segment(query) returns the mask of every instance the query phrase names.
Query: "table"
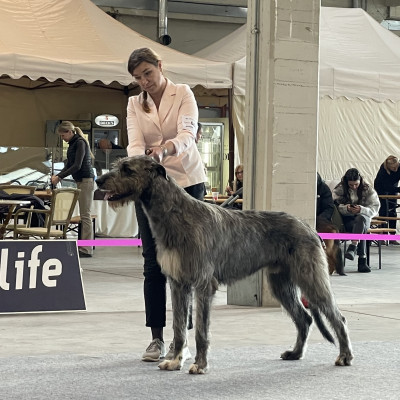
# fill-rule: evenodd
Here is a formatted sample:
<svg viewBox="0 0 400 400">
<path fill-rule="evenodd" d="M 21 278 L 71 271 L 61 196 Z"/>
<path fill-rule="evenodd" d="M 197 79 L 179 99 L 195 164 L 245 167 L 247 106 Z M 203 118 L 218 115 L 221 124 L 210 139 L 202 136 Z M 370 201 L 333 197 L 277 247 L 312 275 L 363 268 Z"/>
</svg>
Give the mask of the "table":
<svg viewBox="0 0 400 400">
<path fill-rule="evenodd" d="M 50 200 L 52 197 L 52 192 L 50 189 L 49 191 L 45 190 L 35 190 L 33 194 L 34 195 L 39 198 L 45 201 L 46 200 Z"/>
<path fill-rule="evenodd" d="M 31 204 L 31 202 L 30 201 L 20 200 L 14 200 L 0 199 L 0 206 L 8 206 L 8 213 L 0 227 L 0 240 L 3 240 L 6 230 L 6 228 L 12 216 L 14 211 L 17 206 L 27 206 Z"/>
<path fill-rule="evenodd" d="M 115 210 L 108 204 L 108 201 L 102 200 L 93 200 L 91 211 L 91 214 L 96 215 L 96 237 L 111 237 L 130 238 L 135 237 L 138 233 L 138 227 L 136 217 L 134 202 L 130 202 Z M 73 212 L 73 216 L 79 215 L 79 205 L 78 202 Z"/>
</svg>

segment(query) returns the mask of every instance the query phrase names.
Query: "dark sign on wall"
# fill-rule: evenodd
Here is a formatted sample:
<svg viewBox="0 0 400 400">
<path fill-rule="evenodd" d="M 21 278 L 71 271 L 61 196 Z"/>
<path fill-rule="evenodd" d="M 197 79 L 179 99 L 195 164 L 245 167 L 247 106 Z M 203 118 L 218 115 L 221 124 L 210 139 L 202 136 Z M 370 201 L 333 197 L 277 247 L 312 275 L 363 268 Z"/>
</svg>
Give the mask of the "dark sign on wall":
<svg viewBox="0 0 400 400">
<path fill-rule="evenodd" d="M 77 246 L 75 241 L 50 240 L 46 241 L 27 240 L 9 241 L 0 241 L 0 313 L 86 310 Z"/>
</svg>

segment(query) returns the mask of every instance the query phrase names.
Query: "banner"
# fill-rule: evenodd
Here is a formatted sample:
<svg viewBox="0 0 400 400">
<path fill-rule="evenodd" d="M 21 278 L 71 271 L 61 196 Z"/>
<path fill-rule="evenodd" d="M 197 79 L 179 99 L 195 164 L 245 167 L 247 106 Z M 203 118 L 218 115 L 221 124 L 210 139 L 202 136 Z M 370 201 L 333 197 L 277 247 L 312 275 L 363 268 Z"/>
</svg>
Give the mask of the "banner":
<svg viewBox="0 0 400 400">
<path fill-rule="evenodd" d="M 60 240 L 0 240 L 0 313 L 32 312 L 86 310 L 82 280 L 76 241 Z"/>
</svg>

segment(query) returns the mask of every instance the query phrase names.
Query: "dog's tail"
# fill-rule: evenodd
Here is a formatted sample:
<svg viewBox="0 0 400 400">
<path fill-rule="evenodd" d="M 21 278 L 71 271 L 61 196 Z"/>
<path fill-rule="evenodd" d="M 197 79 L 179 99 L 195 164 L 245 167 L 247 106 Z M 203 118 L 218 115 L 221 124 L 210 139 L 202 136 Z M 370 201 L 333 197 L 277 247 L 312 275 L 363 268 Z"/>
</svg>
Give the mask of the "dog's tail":
<svg viewBox="0 0 400 400">
<path fill-rule="evenodd" d="M 323 320 L 322 320 L 320 311 L 311 304 L 309 304 L 309 308 L 315 323 L 320 331 L 323 337 L 328 341 L 333 344 L 335 344 L 335 341 L 332 335 L 327 328 Z"/>
</svg>

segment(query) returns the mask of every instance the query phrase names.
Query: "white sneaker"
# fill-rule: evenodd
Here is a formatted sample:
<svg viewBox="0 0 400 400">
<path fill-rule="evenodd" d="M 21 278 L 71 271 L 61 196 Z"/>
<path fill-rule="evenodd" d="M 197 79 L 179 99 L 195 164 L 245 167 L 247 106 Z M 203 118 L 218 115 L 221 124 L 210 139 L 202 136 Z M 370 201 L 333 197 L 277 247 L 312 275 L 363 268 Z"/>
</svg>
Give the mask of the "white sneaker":
<svg viewBox="0 0 400 400">
<path fill-rule="evenodd" d="M 150 344 L 147 348 L 145 352 L 142 356 L 142 361 L 158 362 L 156 361 L 158 361 L 165 356 L 165 344 L 160 339 L 156 338 Z"/>
<path fill-rule="evenodd" d="M 165 356 L 165 360 L 172 360 L 174 357 L 174 351 L 175 349 L 174 342 L 173 340 L 170 344 L 168 353 Z M 191 358 L 191 354 L 189 348 L 188 349 L 187 339 L 183 347 L 182 354 L 184 360 L 189 359 Z"/>
</svg>

